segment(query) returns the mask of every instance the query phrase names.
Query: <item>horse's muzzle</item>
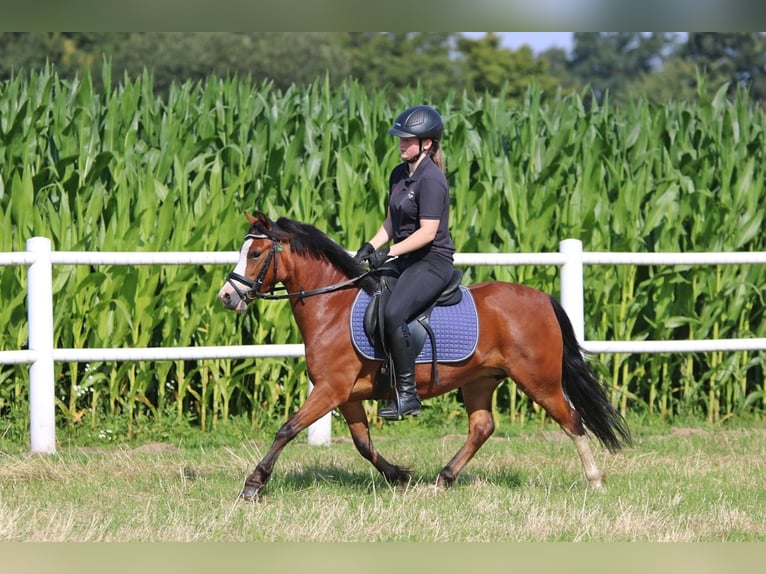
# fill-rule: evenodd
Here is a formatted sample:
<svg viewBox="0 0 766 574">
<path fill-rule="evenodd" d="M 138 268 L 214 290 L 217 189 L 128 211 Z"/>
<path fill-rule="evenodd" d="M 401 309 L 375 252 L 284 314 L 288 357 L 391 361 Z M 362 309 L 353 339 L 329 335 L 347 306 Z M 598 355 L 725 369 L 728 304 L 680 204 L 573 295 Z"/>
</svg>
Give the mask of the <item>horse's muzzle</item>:
<svg viewBox="0 0 766 574">
<path fill-rule="evenodd" d="M 238 313 L 244 313 L 247 308 L 247 304 L 235 289 L 228 283 L 221 288 L 218 294 L 218 298 L 226 309 L 235 311 Z"/>
</svg>

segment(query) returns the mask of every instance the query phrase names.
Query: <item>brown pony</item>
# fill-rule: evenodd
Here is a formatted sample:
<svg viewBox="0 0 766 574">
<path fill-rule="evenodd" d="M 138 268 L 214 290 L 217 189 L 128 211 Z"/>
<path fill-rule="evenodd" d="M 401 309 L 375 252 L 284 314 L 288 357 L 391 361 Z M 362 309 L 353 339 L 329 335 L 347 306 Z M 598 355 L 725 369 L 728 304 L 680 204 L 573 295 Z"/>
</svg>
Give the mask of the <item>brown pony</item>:
<svg viewBox="0 0 766 574">
<path fill-rule="evenodd" d="M 411 478 L 410 470 L 387 462 L 372 445 L 364 402 L 373 396 L 374 383 L 381 361 L 364 358 L 355 350 L 350 337 L 350 312 L 359 288 L 372 293 L 377 280 L 336 243 L 313 226 L 283 218 L 271 222 L 263 213 L 248 217 L 250 227 L 241 250 L 239 262 L 218 295 L 225 308 L 243 312 L 254 299 L 288 298 L 304 342 L 306 366 L 314 388 L 303 405 L 278 431 L 270 449 L 247 478 L 240 496 L 245 499 L 259 498 L 283 449 L 297 434 L 334 409 L 338 408 L 347 422 L 355 447 L 392 485 L 407 484 Z M 433 384 L 431 365 L 417 365 L 416 376 L 419 395 L 426 399 L 460 387 L 468 418 L 468 437 L 464 444 L 438 475 L 437 486 L 450 486 L 494 430 L 491 402 L 496 387 L 508 377 L 558 423 L 575 444 L 588 482 L 594 489 L 603 487 L 603 476 L 592 453 L 586 433 L 590 431 L 607 450 L 615 452 L 632 440 L 624 420 L 609 402 L 605 389 L 585 361 L 564 308 L 552 297 L 531 287 L 503 282 L 486 282 L 469 286 L 479 318 L 480 329 L 476 351 L 465 361 L 438 365 L 439 385 Z M 273 294 L 278 283 L 288 292 L 284 294 Z"/>
</svg>

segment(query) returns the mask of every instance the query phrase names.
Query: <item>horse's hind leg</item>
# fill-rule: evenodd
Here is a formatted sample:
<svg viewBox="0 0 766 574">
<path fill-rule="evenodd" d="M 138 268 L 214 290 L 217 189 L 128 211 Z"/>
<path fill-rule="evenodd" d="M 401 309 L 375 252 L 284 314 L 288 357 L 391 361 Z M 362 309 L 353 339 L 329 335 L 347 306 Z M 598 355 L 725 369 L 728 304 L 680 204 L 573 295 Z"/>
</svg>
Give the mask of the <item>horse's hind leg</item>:
<svg viewBox="0 0 766 574">
<path fill-rule="evenodd" d="M 546 411 L 562 428 L 574 443 L 580 459 L 585 476 L 591 488 L 598 490 L 603 489 L 604 475 L 597 464 L 594 456 L 580 416 L 574 409 L 561 391 L 556 396 L 540 403 Z"/>
<path fill-rule="evenodd" d="M 604 486 L 604 475 L 597 464 L 591 448 L 588 438 L 585 434 L 577 435 L 570 432 L 564 429 L 567 434 L 573 441 L 575 445 L 583 467 L 584 473 L 589 483 L 590 487 L 596 490 L 602 490 Z M 576 412 L 574 414 L 578 416 Z"/>
<path fill-rule="evenodd" d="M 489 378 L 477 381 L 462 387 L 463 400 L 468 414 L 469 421 L 468 436 L 466 441 L 460 449 L 439 474 L 436 483 L 436 487 L 448 487 L 452 485 L 462 470 L 491 435 L 494 431 L 495 427 L 491 409 L 491 401 L 494 391 L 498 384 L 498 380 L 494 378 Z"/>
<path fill-rule="evenodd" d="M 580 415 L 570 404 L 558 383 L 551 383 L 545 386 L 539 385 L 532 387 L 519 385 L 534 401 L 541 405 L 554 421 L 558 423 L 574 443 L 583 467 L 584 474 L 591 488 L 598 490 L 603 488 L 604 476 L 596 462 Z M 552 387 L 558 390 L 543 396 L 539 389 Z M 538 389 L 538 392 L 530 391 L 530 388 Z"/>
<path fill-rule="evenodd" d="M 384 477 L 388 483 L 397 486 L 407 486 L 412 478 L 410 470 L 390 463 L 377 452 L 372 443 L 369 431 L 369 423 L 362 402 L 352 402 L 341 405 L 339 409 L 347 422 L 354 444 L 361 455 L 370 462 Z"/>
</svg>

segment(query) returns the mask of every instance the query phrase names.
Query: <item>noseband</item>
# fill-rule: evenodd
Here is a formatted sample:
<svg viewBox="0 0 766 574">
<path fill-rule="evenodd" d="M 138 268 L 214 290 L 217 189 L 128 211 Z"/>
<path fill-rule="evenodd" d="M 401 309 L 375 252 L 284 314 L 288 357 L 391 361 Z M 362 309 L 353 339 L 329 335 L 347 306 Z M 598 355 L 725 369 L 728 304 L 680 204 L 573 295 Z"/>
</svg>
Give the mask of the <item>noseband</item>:
<svg viewBox="0 0 766 574">
<path fill-rule="evenodd" d="M 247 278 L 233 271 L 228 274 L 227 281 L 245 303 L 249 303 L 258 298 L 270 298 L 277 297 L 272 294 L 275 289 L 273 283 L 270 294 L 261 293 L 260 290 L 263 286 L 265 277 L 272 262 L 274 275 L 276 282 L 278 258 L 275 255 L 282 250 L 280 241 L 266 235 L 247 234 L 244 238 L 245 242 L 249 239 L 271 239 L 271 246 L 267 258 L 258 275 L 254 281 Z M 245 285 L 248 289 L 245 291 L 241 290 L 238 284 Z"/>
<path fill-rule="evenodd" d="M 247 234 L 244 239 L 270 239 L 272 243 L 267 258 L 258 275 L 254 281 L 232 271 L 227 275 L 227 281 L 246 304 L 258 299 L 275 300 L 297 298 L 303 302 L 306 297 L 328 293 L 348 288 L 355 286 L 356 282 L 374 271 L 370 270 L 358 276 L 336 284 L 325 287 L 307 291 L 302 289 L 298 292 L 278 295 L 274 293 L 275 287 L 273 282 L 269 293 L 261 292 L 270 263 L 273 267 L 274 278 L 276 283 L 278 260 L 277 254 L 282 251 L 281 241 L 267 235 Z M 238 284 L 247 286 L 247 291 L 241 290 Z M 278 289 L 286 290 L 285 286 Z"/>
</svg>

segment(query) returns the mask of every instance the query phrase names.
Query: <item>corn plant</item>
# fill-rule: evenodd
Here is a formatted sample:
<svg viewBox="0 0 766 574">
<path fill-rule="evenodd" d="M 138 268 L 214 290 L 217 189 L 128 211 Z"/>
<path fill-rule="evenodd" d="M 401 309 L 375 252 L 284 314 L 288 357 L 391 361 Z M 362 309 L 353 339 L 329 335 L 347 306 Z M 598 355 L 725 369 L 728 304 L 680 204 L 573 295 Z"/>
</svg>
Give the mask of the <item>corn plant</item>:
<svg viewBox="0 0 766 574">
<path fill-rule="evenodd" d="M 384 91 L 369 93 L 352 80 L 337 91 L 323 78 L 306 87 L 283 90 L 245 78 L 218 78 L 173 84 L 165 98 L 155 97 L 151 73 L 114 80 L 107 64 L 101 69 L 104 90 L 97 93 L 89 76 L 64 82 L 50 68 L 22 73 L 0 86 L 0 249 L 20 252 L 31 235 L 48 236 L 57 250 L 150 251 L 217 251 L 238 249 L 246 224 L 243 214 L 257 209 L 313 223 L 352 251 L 373 234 L 384 217 L 388 173 L 398 160 L 396 141 L 387 132 L 393 117 L 408 105 L 428 100 L 420 88 L 393 98 Z M 585 94 L 547 96 L 530 87 L 521 105 L 510 106 L 504 92 L 432 102 L 444 116 L 446 172 L 452 191 L 451 228 L 459 252 L 554 252 L 563 238 L 579 238 L 587 251 L 764 251 L 764 113 L 741 92 L 729 101 L 724 88 L 711 92 L 701 80 L 697 101 L 653 104 L 640 97 L 620 108 L 586 99 Z M 206 266 L 55 266 L 54 271 L 55 343 L 56 347 L 173 346 L 301 342 L 287 303 L 256 303 L 244 317 L 226 313 L 214 299 L 228 269 Z M 305 399 L 308 381 L 303 362 L 291 359 L 57 364 L 57 412 L 62 425 L 97 424 L 106 415 L 191 418 L 206 429 L 234 415 L 246 415 L 255 423 L 288 415 Z M 764 337 L 764 268 L 757 266 L 595 266 L 586 270 L 586 338 L 619 340 Z M 672 355 L 601 355 L 595 364 L 623 412 L 636 410 L 665 417 L 698 416 L 713 422 L 766 409 L 763 352 Z M 26 344 L 25 269 L 0 268 L 3 326 L 0 349 L 20 349 Z M 466 268 L 466 282 L 496 279 L 522 282 L 555 294 L 559 288 L 555 267 Z M 27 410 L 28 373 L 23 365 L 0 367 L 0 415 Z M 501 420 L 544 420 L 540 411 L 510 383 L 502 385 L 492 406 Z M 448 417 L 459 411 L 459 394 L 432 400 Z"/>
</svg>

